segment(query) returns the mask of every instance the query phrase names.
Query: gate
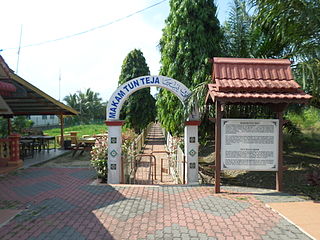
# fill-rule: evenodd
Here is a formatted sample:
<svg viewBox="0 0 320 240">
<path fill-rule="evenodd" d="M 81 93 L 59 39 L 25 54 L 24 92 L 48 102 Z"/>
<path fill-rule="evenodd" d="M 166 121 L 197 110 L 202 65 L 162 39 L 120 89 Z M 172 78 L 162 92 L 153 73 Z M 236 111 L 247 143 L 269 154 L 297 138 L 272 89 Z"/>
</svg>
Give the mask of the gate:
<svg viewBox="0 0 320 240">
<path fill-rule="evenodd" d="M 134 157 L 134 158 L 132 162 L 126 164 L 130 164 L 130 166 L 123 166 L 126 168 L 130 168 L 128 176 L 125 180 L 125 183 L 130 184 L 140 184 L 147 185 L 154 184 L 154 180 L 156 180 L 156 159 L 154 155 L 150 154 L 139 154 Z"/>
<path fill-rule="evenodd" d="M 122 170 L 121 157 L 122 156 L 121 149 L 122 139 L 121 132 L 121 128 L 124 123 L 125 122 L 120 120 L 120 112 L 123 105 L 126 100 L 130 95 L 139 90 L 144 88 L 148 88 L 154 86 L 169 90 L 180 99 L 179 100 L 183 103 L 189 98 L 192 93 L 183 83 L 169 77 L 163 76 L 142 76 L 130 80 L 119 86 L 109 99 L 107 107 L 107 121 L 105 122 L 108 127 L 108 183 L 115 184 L 120 183 L 123 177 L 121 177 Z M 198 125 L 200 124 L 197 103 L 195 107 L 185 122 L 184 140 L 185 146 L 186 175 L 185 179 L 187 184 L 193 184 L 198 182 Z"/>
</svg>

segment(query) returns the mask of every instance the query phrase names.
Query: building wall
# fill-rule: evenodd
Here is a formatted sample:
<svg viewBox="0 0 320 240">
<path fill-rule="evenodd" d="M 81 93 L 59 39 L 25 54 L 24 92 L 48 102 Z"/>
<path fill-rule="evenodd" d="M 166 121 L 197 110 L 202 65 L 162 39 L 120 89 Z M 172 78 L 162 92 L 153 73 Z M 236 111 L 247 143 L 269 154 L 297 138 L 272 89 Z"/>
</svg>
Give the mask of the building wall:
<svg viewBox="0 0 320 240">
<path fill-rule="evenodd" d="M 36 116 L 31 116 L 28 118 L 34 122 L 34 123 L 33 127 L 48 126 L 60 125 L 59 124 L 59 118 L 55 115 L 34 115 Z"/>
</svg>

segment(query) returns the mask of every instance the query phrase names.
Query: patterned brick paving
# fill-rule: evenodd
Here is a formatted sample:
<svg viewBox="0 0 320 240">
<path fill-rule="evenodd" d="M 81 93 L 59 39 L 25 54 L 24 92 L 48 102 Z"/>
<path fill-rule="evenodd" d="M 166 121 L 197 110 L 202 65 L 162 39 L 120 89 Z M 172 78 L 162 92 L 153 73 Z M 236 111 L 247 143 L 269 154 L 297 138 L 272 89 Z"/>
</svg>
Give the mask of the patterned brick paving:
<svg viewBox="0 0 320 240">
<path fill-rule="evenodd" d="M 233 239 L 311 239 L 296 227 L 266 206 L 264 202 L 295 200 L 291 196 L 276 194 L 272 191 L 236 188 L 223 188 L 223 194 L 213 195 L 213 186 L 157 186 L 93 185 L 92 170 L 88 169 L 64 168 L 30 168 L 19 174 L 5 177 L 0 180 L 0 203 L 18 202 L 23 211 L 6 225 L 0 228 L 0 239 L 6 240 L 17 239 L 21 240 L 60 239 L 82 240 L 87 239 L 214 239 L 222 240 Z"/>
<path fill-rule="evenodd" d="M 222 198 L 222 197 L 209 196 L 204 198 L 198 199 L 189 203 L 184 205 L 186 207 L 196 210 L 211 214 L 215 216 L 220 216 L 224 218 L 229 218 L 233 216 L 251 206 L 251 204 L 246 201 L 239 201 Z"/>
</svg>

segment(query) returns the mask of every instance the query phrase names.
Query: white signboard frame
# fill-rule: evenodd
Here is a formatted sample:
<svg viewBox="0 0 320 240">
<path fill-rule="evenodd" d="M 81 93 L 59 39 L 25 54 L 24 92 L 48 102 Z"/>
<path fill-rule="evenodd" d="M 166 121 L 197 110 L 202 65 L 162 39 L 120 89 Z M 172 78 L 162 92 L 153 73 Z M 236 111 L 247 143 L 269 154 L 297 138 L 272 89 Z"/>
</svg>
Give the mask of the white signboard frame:
<svg viewBox="0 0 320 240">
<path fill-rule="evenodd" d="M 221 119 L 221 170 L 237 170 L 260 171 L 278 171 L 279 127 L 279 119 Z"/>
</svg>

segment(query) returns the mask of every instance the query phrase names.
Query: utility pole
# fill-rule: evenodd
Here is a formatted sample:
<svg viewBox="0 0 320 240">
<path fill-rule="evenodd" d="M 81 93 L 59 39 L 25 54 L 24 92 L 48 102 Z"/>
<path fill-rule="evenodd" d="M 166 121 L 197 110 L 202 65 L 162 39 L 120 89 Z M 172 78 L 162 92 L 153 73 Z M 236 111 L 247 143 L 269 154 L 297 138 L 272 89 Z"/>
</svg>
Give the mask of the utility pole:
<svg viewBox="0 0 320 240">
<path fill-rule="evenodd" d="M 61 95 L 61 67 L 59 70 L 59 102 L 61 99 L 60 100 Z"/>
<path fill-rule="evenodd" d="M 21 43 L 22 39 L 23 25 L 21 25 L 20 34 L 19 45 L 17 55 L 18 55 L 17 60 L 16 69 L 16 73 L 18 73 L 19 63 L 20 57 Z"/>
</svg>

